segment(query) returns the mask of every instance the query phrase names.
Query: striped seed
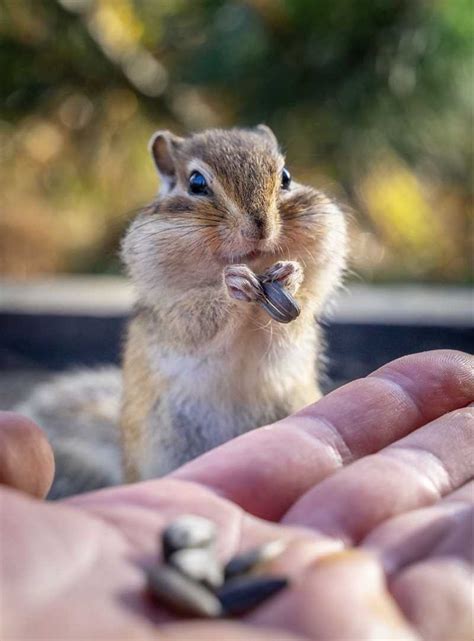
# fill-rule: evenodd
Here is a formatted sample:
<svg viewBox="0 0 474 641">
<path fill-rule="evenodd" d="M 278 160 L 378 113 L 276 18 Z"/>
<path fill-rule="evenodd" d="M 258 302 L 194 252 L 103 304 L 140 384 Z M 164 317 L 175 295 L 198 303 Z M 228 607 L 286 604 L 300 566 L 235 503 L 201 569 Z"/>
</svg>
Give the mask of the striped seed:
<svg viewBox="0 0 474 641">
<path fill-rule="evenodd" d="M 279 556 L 286 547 L 286 543 L 281 540 L 275 540 L 239 554 L 230 559 L 224 568 L 224 572 L 226 580 L 257 570 L 263 565 L 268 562 Z"/>
<path fill-rule="evenodd" d="M 224 585 L 216 594 L 223 608 L 225 614 L 232 615 L 243 614 L 256 607 L 287 586 L 288 582 L 286 578 L 271 576 L 243 576 L 227 581 Z"/>
<path fill-rule="evenodd" d="M 296 319 L 299 315 L 301 310 L 299 304 L 287 290 L 283 288 L 281 284 L 276 281 L 261 282 L 262 297 L 258 302 L 263 309 L 276 321 L 282 323 L 288 323 Z"/>
</svg>

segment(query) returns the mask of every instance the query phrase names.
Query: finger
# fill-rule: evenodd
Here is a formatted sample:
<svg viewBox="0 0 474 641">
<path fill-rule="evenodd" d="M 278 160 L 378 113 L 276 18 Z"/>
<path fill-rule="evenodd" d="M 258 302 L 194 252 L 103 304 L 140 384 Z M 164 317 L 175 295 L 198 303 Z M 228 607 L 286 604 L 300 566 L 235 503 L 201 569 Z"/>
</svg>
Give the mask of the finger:
<svg viewBox="0 0 474 641">
<path fill-rule="evenodd" d="M 443 414 L 456 408 L 463 407 L 474 401 L 474 357 L 467 353 L 451 350 L 434 350 L 414 355 L 416 359 L 415 369 L 418 376 L 424 379 L 424 384 L 430 388 L 432 394 L 419 400 L 417 392 L 419 383 L 416 379 L 416 374 L 407 366 L 407 362 L 410 357 L 403 357 L 395 360 L 372 373 L 369 377 L 380 377 L 387 381 L 391 381 L 395 387 L 401 386 L 417 406 L 418 411 L 423 414 L 427 422 L 435 419 Z M 446 367 L 451 371 L 452 379 L 440 377 L 437 370 Z M 447 409 L 445 396 L 457 401 Z"/>
<path fill-rule="evenodd" d="M 382 522 L 404 512 L 432 504 L 472 478 L 474 470 L 471 444 L 474 425 L 474 408 L 465 408 L 453 412 L 432 422 L 374 455 L 357 461 L 312 489 L 295 504 L 284 517 L 284 523 L 308 526 L 328 536 L 339 538 L 350 544 L 357 543 Z"/>
<path fill-rule="evenodd" d="M 427 557 L 450 554 L 470 560 L 472 556 L 472 534 L 474 511 L 474 482 L 470 482 L 435 505 L 403 514 L 384 522 L 367 536 L 362 543 L 363 547 L 377 554 L 387 574 L 392 575 L 408 565 L 423 560 Z"/>
<path fill-rule="evenodd" d="M 463 502 L 469 504 L 474 504 L 474 480 L 471 480 L 449 494 L 444 497 L 443 502 Z"/>
<path fill-rule="evenodd" d="M 43 498 L 49 490 L 54 476 L 54 458 L 52 450 L 42 430 L 34 423 L 27 418 L 12 412 L 0 412 L 0 483 L 22 491 L 36 497 Z"/>
<path fill-rule="evenodd" d="M 439 541 L 433 551 L 431 556 L 454 556 L 464 560 L 472 565 L 474 564 L 474 550 L 473 546 L 474 536 L 474 510 L 466 511 L 457 527 L 451 529 L 443 539 Z"/>
<path fill-rule="evenodd" d="M 276 521 L 308 489 L 350 461 L 375 452 L 418 428 L 426 422 L 454 409 L 467 405 L 474 397 L 473 358 L 460 352 L 450 351 L 438 351 L 407 356 L 387 365 L 368 377 L 346 385 L 292 417 L 242 436 L 204 455 L 175 472 L 174 477 L 198 482 L 214 489 L 255 515 Z"/>
<path fill-rule="evenodd" d="M 471 641 L 474 636 L 474 630 L 472 614 L 472 574 L 467 564 L 457 559 L 439 558 L 411 566 L 398 575 L 391 583 L 391 591 L 403 612 L 416 628 L 424 639 L 431 641 L 444 641 L 451 639 L 458 641 Z"/>
<path fill-rule="evenodd" d="M 362 641 L 366 639 L 384 639 L 419 639 L 402 616 L 395 602 L 386 590 L 384 576 L 380 565 L 368 554 L 352 550 L 327 556 L 315 562 L 298 581 L 293 583 L 290 590 L 282 593 L 247 619 L 251 622 L 260 625 L 272 625 L 280 629 L 290 630 L 313 639 L 355 639 Z"/>
</svg>

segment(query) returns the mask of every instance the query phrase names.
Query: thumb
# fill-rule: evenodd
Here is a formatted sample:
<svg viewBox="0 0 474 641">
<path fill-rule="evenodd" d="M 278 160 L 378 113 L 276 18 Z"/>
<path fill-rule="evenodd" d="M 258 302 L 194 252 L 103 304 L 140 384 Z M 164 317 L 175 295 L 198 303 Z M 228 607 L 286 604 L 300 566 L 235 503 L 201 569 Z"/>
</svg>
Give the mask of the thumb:
<svg viewBox="0 0 474 641">
<path fill-rule="evenodd" d="M 24 492 L 38 498 L 43 498 L 50 489 L 54 475 L 54 456 L 50 445 L 43 431 L 31 420 L 16 413 L 0 411 L 0 483 Z"/>
</svg>

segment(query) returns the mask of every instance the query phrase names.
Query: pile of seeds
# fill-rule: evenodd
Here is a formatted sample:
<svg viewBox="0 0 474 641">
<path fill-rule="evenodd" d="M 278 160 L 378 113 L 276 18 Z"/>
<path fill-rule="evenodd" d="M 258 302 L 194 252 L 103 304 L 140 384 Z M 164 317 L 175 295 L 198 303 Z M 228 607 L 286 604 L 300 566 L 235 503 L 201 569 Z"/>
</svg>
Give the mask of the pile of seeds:
<svg viewBox="0 0 474 641">
<path fill-rule="evenodd" d="M 258 302 L 263 309 L 269 314 L 271 318 L 281 323 L 288 323 L 296 319 L 299 315 L 301 310 L 298 304 L 291 294 L 277 281 L 272 281 L 259 277 L 261 288 L 261 297 Z"/>
<path fill-rule="evenodd" d="M 286 578 L 252 573 L 261 569 L 263 564 L 278 556 L 284 550 L 284 544 L 280 541 L 274 541 L 234 557 L 223 567 L 217 560 L 215 549 L 217 529 L 214 523 L 202 517 L 193 515 L 185 515 L 170 524 L 164 531 L 161 539 L 164 563 L 148 569 L 148 583 L 149 591 L 157 602 L 182 615 L 214 618 L 242 614 L 254 608 L 286 586 L 288 582 Z"/>
</svg>

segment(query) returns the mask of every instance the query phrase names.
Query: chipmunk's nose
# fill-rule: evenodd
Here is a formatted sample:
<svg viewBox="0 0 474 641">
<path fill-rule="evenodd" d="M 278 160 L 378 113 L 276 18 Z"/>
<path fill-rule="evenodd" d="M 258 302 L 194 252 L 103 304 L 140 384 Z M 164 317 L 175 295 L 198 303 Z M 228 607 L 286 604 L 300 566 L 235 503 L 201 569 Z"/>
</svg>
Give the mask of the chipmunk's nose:
<svg viewBox="0 0 474 641">
<path fill-rule="evenodd" d="M 241 230 L 241 234 L 245 239 L 258 241 L 259 240 L 263 240 L 267 238 L 269 234 L 269 225 L 264 217 L 255 217 L 253 216 Z"/>
</svg>

